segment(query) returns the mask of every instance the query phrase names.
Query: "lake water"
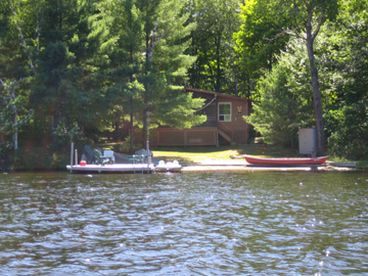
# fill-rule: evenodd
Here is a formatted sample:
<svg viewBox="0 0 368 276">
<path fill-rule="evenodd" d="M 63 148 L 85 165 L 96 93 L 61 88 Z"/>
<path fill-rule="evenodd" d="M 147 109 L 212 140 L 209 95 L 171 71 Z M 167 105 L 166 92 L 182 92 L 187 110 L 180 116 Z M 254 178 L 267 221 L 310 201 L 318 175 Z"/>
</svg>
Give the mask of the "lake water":
<svg viewBox="0 0 368 276">
<path fill-rule="evenodd" d="M 368 173 L 241 173 L 126 175 L 71 175 L 66 173 L 34 174 L 0 174 L 0 275 L 207 275 L 241 275 L 268 274 L 315 275 L 368 274 Z"/>
</svg>

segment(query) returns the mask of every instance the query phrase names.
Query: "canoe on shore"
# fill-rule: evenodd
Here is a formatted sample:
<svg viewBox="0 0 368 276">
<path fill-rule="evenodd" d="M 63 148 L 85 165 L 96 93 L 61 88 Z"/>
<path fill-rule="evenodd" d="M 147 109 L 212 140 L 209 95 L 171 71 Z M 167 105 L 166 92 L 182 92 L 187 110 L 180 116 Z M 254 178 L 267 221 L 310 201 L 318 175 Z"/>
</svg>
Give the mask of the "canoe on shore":
<svg viewBox="0 0 368 276">
<path fill-rule="evenodd" d="M 244 155 L 245 160 L 249 163 L 255 165 L 278 165 L 291 166 L 298 165 L 296 166 L 307 165 L 321 165 L 326 162 L 328 156 L 324 156 L 312 158 L 301 158 L 297 157 L 289 158 L 267 158 L 259 157 L 248 155 Z"/>
</svg>

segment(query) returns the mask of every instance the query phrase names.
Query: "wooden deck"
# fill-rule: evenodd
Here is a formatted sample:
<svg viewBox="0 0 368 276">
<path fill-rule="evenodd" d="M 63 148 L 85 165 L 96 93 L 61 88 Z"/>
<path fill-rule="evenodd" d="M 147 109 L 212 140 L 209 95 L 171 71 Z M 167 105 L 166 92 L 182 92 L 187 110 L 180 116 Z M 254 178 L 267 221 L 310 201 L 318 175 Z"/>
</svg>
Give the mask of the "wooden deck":
<svg viewBox="0 0 368 276">
<path fill-rule="evenodd" d="M 218 146 L 217 127 L 197 127 L 189 129 L 167 128 L 162 127 L 155 130 L 154 137 L 151 142 L 152 145 L 159 146 Z"/>
</svg>

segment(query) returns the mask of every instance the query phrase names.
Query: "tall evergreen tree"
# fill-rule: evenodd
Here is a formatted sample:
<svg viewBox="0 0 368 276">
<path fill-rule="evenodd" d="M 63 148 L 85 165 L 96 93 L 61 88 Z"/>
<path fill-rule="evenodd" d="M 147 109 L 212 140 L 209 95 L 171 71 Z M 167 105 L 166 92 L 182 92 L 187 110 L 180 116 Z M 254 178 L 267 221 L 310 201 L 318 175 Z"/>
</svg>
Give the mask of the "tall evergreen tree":
<svg viewBox="0 0 368 276">
<path fill-rule="evenodd" d="M 238 30 L 240 23 L 237 15 L 240 7 L 241 0 L 197 0 L 191 1 L 189 6 L 192 16 L 191 20 L 197 24 L 197 28 L 191 33 L 192 41 L 189 52 L 198 57 L 189 70 L 189 81 L 191 86 L 217 91 L 228 91 L 234 94 L 238 92 L 237 67 L 235 65 L 235 56 L 232 37 L 233 33 Z"/>
<path fill-rule="evenodd" d="M 29 105 L 29 92 L 31 77 L 34 71 L 34 67 L 33 60 L 31 56 L 30 48 L 26 43 L 25 33 L 27 30 L 21 17 L 26 16 L 26 11 L 29 6 L 28 2 L 22 2 L 9 0 L 7 1 L 2 1 L 0 5 L 0 99 L 0 135 L 5 136 L 5 140 L 0 146 L 0 152 L 4 154 L 7 149 L 13 148 L 17 154 L 19 146 L 19 137 L 27 124 L 29 123 L 31 112 Z"/>
<path fill-rule="evenodd" d="M 302 127 L 309 127 L 313 120 L 313 116 L 310 111 L 312 108 L 312 101 L 309 90 L 308 74 L 308 58 L 304 46 L 299 39 L 292 39 L 284 52 L 277 56 L 277 61 L 269 72 L 266 73 L 257 83 L 256 89 L 253 93 L 253 111 L 249 116 L 245 118 L 247 122 L 253 125 L 258 133 L 259 132 L 267 143 L 281 145 L 295 148 L 297 144 L 297 137 L 298 129 Z"/>
<path fill-rule="evenodd" d="M 195 25 L 188 23 L 189 15 L 184 11 L 184 2 L 176 0 L 147 1 L 143 0 L 141 6 L 144 23 L 144 35 L 145 45 L 144 49 L 145 57 L 145 64 L 143 68 L 141 81 L 144 86 L 143 101 L 144 105 L 143 110 L 143 128 L 147 142 L 149 139 L 149 122 L 158 125 L 167 125 L 179 127 L 188 127 L 203 122 L 205 118 L 202 116 L 194 115 L 195 110 L 202 105 L 202 101 L 198 99 L 192 99 L 190 94 L 183 93 L 183 86 L 185 82 L 187 70 L 194 60 L 192 56 L 185 54 L 185 50 L 189 47 L 189 36 Z"/>
<path fill-rule="evenodd" d="M 99 81 L 97 74 L 93 76 L 95 69 L 91 60 L 94 53 L 94 42 L 87 40 L 89 31 L 87 14 L 93 12 L 92 1 L 83 1 L 65 0 L 54 1 L 46 0 L 39 3 L 33 14 L 37 20 L 36 24 L 38 30 L 33 39 L 37 38 L 36 72 L 32 90 L 31 103 L 35 111 L 35 118 L 33 127 L 35 136 L 45 137 L 45 143 L 61 147 L 69 137 L 68 132 L 77 128 L 81 130 L 81 134 L 90 135 L 97 132 L 101 118 L 105 111 L 101 102 L 103 98 L 99 91 L 94 89 Z"/>
<path fill-rule="evenodd" d="M 105 89 L 115 94 L 111 98 L 114 103 L 126 110 L 123 114 L 129 112 L 133 113 L 137 119 L 143 123 L 145 140 L 148 140 L 150 126 L 166 125 L 175 126 L 190 126 L 203 122 L 204 117 L 194 115 L 195 110 L 202 104 L 202 100 L 192 99 L 190 94 L 183 92 L 188 67 L 193 63 L 194 57 L 184 53 L 189 45 L 189 35 L 195 26 L 187 21 L 189 17 L 184 8 L 184 2 L 173 0 L 157 0 L 153 1 L 141 0 L 127 0 L 125 1 L 101 1 L 97 6 L 98 12 L 91 19 L 93 30 L 92 36 L 98 37 L 100 41 L 100 50 L 106 58 L 101 64 L 108 78 L 104 83 Z M 134 112 L 130 111 L 133 104 Z"/>
<path fill-rule="evenodd" d="M 125 114 L 129 111 L 130 117 L 130 137 L 131 149 L 133 145 L 133 126 L 134 110 L 139 110 L 140 103 L 138 93 L 142 85 L 137 81 L 137 77 L 141 69 L 143 60 L 142 54 L 143 40 L 143 25 L 140 11 L 135 0 L 128 0 L 124 1 L 102 1 L 96 4 L 96 9 L 99 11 L 90 17 L 90 22 L 92 26 L 92 32 L 89 37 L 99 39 L 99 47 L 98 54 L 104 58 L 95 61 L 104 78 L 104 82 L 101 83 L 100 89 L 107 91 L 108 107 L 111 111 L 108 119 L 112 121 L 116 132 L 119 132 L 120 126 Z"/>
</svg>

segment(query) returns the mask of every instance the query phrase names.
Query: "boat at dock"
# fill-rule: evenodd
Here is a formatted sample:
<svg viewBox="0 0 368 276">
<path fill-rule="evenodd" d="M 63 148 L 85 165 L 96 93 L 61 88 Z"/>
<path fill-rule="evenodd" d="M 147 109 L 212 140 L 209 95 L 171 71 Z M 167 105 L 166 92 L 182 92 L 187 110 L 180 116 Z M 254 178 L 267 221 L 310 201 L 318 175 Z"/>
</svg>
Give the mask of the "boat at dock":
<svg viewBox="0 0 368 276">
<path fill-rule="evenodd" d="M 182 168 L 178 161 L 168 162 L 161 160 L 160 161 L 153 157 L 151 152 L 144 149 L 138 151 L 134 154 L 130 155 L 113 152 L 112 150 L 93 148 L 87 144 L 83 148 L 83 152 L 80 158 L 79 158 L 77 150 L 73 150 L 74 146 L 72 143 L 71 148 L 71 161 L 70 165 L 66 165 L 66 169 L 71 173 L 88 173 L 86 174 L 94 173 L 141 173 L 168 172 L 180 172 Z"/>
<path fill-rule="evenodd" d="M 180 172 L 182 168 L 182 167 L 177 160 L 175 160 L 171 162 L 166 162 L 162 160 L 160 160 L 156 166 L 155 165 L 155 169 L 154 167 L 155 172 Z"/>
<path fill-rule="evenodd" d="M 314 157 L 302 157 L 274 158 L 260 157 L 249 155 L 244 155 L 245 160 L 250 164 L 255 165 L 263 165 L 272 166 L 270 165 L 279 166 L 298 166 L 307 165 L 305 166 L 314 165 L 320 165 L 324 164 L 327 160 L 328 156 Z"/>
</svg>

